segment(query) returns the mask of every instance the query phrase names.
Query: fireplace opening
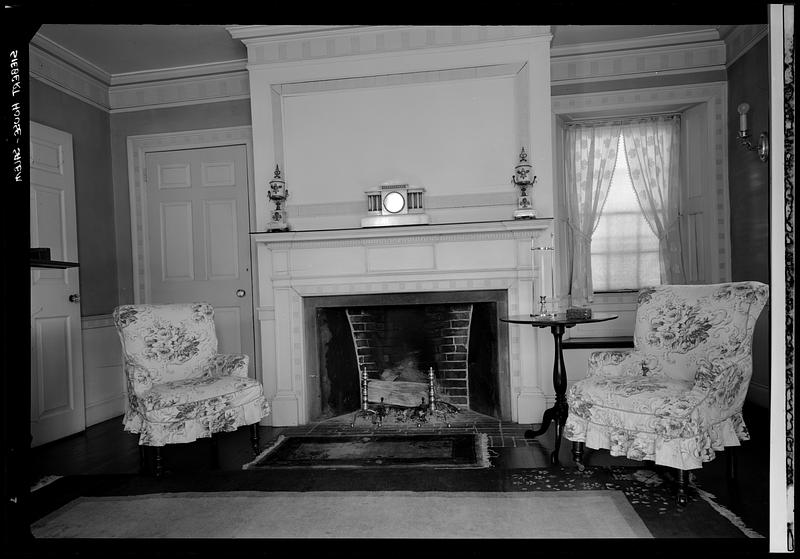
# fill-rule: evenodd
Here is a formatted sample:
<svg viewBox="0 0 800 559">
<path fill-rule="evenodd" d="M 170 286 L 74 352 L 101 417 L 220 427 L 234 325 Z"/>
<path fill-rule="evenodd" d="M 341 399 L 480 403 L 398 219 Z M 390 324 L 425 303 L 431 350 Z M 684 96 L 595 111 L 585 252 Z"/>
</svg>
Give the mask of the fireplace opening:
<svg viewBox="0 0 800 559">
<path fill-rule="evenodd" d="M 374 385 L 393 386 L 387 383 L 427 383 L 429 371 L 433 372 L 438 397 L 450 404 L 501 419 L 510 419 L 510 385 L 508 376 L 507 349 L 507 326 L 498 320 L 507 307 L 505 290 L 307 297 L 304 301 L 312 374 L 307 375 L 311 420 L 323 419 L 357 411 L 360 405 L 360 374 L 365 370 L 370 380 L 383 381 Z"/>
</svg>

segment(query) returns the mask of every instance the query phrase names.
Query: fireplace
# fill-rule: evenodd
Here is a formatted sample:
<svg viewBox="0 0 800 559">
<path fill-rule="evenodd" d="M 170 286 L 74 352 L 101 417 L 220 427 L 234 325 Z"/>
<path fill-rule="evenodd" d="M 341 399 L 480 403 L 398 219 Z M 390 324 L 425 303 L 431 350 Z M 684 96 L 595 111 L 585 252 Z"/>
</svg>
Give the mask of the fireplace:
<svg viewBox="0 0 800 559">
<path fill-rule="evenodd" d="M 442 400 L 459 407 L 508 421 L 511 417 L 510 379 L 508 363 L 508 327 L 498 319 L 506 316 L 507 292 L 502 290 L 481 290 L 475 291 L 426 292 L 320 297 L 304 298 L 304 315 L 315 335 L 306 339 L 306 356 L 311 369 L 317 371 L 317 387 L 310 385 L 310 419 L 322 419 L 357 410 L 360 404 L 359 375 L 365 370 L 371 380 L 427 383 L 429 370 L 433 373 L 438 395 Z"/>
<path fill-rule="evenodd" d="M 352 328 L 391 313 L 390 323 L 411 325 L 392 333 L 400 347 L 418 343 L 414 336 L 404 342 L 402 330 L 424 331 L 444 316 L 444 306 L 451 306 L 447 312 L 469 314 L 469 346 L 460 351 L 454 338 L 451 345 L 433 341 L 444 334 L 426 333 L 432 346 L 413 347 L 418 365 L 434 366 L 440 383 L 457 404 L 491 416 L 524 423 L 541 422 L 542 414 L 552 402 L 552 340 L 534 329 L 500 325 L 501 317 L 531 312 L 532 263 L 530 247 L 551 230 L 551 220 L 519 220 L 373 228 L 261 233 L 253 235 L 257 252 L 258 318 L 258 371 L 274 411 L 268 419 L 275 426 L 304 424 L 323 416 L 323 391 L 328 414 L 353 409 L 353 382 L 357 382 L 360 365 L 374 363 L 373 375 L 401 366 L 402 356 L 362 341 L 362 363 L 358 362 L 357 341 Z M 342 370 L 327 369 L 329 360 L 339 362 Z M 450 317 L 458 329 L 463 318 Z M 466 372 L 463 363 L 463 353 L 467 353 Z"/>
</svg>

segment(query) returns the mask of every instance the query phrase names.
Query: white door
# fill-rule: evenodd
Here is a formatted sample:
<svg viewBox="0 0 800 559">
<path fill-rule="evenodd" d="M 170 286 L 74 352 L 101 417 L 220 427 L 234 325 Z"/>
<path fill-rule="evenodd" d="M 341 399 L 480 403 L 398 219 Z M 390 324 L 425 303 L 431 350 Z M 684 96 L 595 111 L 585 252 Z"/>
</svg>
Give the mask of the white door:
<svg viewBox="0 0 800 559">
<path fill-rule="evenodd" d="M 220 353 L 246 353 L 254 361 L 254 339 L 250 263 L 247 154 L 245 145 L 153 152 L 146 154 L 147 243 L 149 274 L 149 303 L 208 302 L 213 306 Z"/>
<path fill-rule="evenodd" d="M 32 447 L 85 430 L 84 386 L 79 295 L 79 267 L 63 269 L 31 269 L 31 423 Z M 72 138 L 70 134 L 32 122 L 30 126 L 30 247 L 49 248 L 52 260 L 78 263 L 74 172 Z"/>
</svg>

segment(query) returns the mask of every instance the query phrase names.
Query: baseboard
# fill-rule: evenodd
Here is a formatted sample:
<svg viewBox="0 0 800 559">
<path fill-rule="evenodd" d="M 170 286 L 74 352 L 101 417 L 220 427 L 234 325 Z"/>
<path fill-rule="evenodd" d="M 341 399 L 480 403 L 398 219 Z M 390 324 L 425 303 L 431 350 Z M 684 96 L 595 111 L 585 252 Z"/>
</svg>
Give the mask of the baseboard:
<svg viewBox="0 0 800 559">
<path fill-rule="evenodd" d="M 86 426 L 89 427 L 115 417 L 122 415 L 124 412 L 125 396 L 123 395 L 113 397 L 102 401 L 89 404 L 86 405 Z"/>
</svg>

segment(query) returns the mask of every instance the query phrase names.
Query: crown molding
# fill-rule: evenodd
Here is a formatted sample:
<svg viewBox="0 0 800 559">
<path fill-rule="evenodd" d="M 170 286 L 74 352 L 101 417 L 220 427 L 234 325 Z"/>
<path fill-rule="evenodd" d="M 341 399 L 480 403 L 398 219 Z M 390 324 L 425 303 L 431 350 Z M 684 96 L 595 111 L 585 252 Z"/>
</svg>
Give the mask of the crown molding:
<svg viewBox="0 0 800 559">
<path fill-rule="evenodd" d="M 29 45 L 31 77 L 36 79 L 91 105 L 111 113 L 234 100 L 249 98 L 249 79 L 245 60 L 238 60 L 118 74 L 110 74 L 51 40 L 37 34 Z"/>
<path fill-rule="evenodd" d="M 153 81 L 142 83 L 133 83 L 111 86 L 108 93 L 112 113 L 139 110 L 235 100 L 250 97 L 249 74 L 245 69 L 233 72 Z"/>
<path fill-rule="evenodd" d="M 108 84 L 86 70 L 78 67 L 45 50 L 38 44 L 31 42 L 29 46 L 29 69 L 30 77 L 43 82 L 65 93 L 102 110 L 106 111 L 110 110 Z"/>
<path fill-rule="evenodd" d="M 715 29 L 710 28 L 707 30 L 703 30 L 657 35 L 645 37 L 612 41 L 604 41 L 561 46 L 551 47 L 551 57 L 605 53 L 613 51 L 628 50 L 691 43 L 697 43 L 720 40 L 719 32 Z"/>
<path fill-rule="evenodd" d="M 38 48 L 63 62 L 72 66 L 105 85 L 109 85 L 111 81 L 111 75 L 107 72 L 93 63 L 83 58 L 57 43 L 44 36 L 37 32 L 29 42 Z"/>
<path fill-rule="evenodd" d="M 501 41 L 550 38 L 550 26 L 226 26 L 232 36 L 248 43 L 248 60 L 236 60 L 112 75 L 47 38 L 37 34 L 31 42 L 31 76 L 106 111 L 121 112 L 249 98 L 248 65 L 352 55 L 374 54 L 440 47 L 456 47 Z M 728 52 L 728 66 L 767 33 L 766 25 L 737 26 L 723 41 L 716 30 L 704 30 L 621 41 L 601 42 L 551 49 L 551 84 L 555 85 L 724 69 Z"/>
<path fill-rule="evenodd" d="M 289 37 L 302 37 L 307 38 L 311 37 L 334 36 L 349 33 L 354 30 L 375 29 L 387 29 L 391 26 L 367 26 L 357 25 L 353 26 L 335 25 L 233 25 L 225 27 L 233 39 L 241 39 L 246 45 L 249 40 L 256 39 L 264 41 L 275 40 L 283 40 Z"/>
<path fill-rule="evenodd" d="M 499 42 L 541 40 L 551 40 L 550 26 L 379 26 L 329 27 L 298 30 L 291 25 L 279 30 L 272 26 L 262 26 L 241 31 L 228 28 L 234 38 L 241 38 L 248 48 L 248 67 L 280 63 L 290 63 L 338 57 L 380 55 L 417 51 L 425 49 L 471 47 Z"/>
<path fill-rule="evenodd" d="M 634 78 L 652 75 L 697 72 L 724 69 L 726 48 L 724 41 L 718 40 L 681 44 L 672 44 L 603 52 L 563 54 L 551 56 L 551 85 L 557 85 L 593 81 Z M 638 40 L 633 42 L 614 42 L 618 46 L 625 44 L 631 45 L 642 43 Z"/>
<path fill-rule="evenodd" d="M 730 67 L 736 60 L 752 48 L 759 40 L 767 35 L 768 31 L 768 24 L 756 24 L 754 25 L 741 25 L 737 26 L 726 36 L 724 41 L 727 49 L 727 54 L 726 67 Z"/>
<path fill-rule="evenodd" d="M 136 84 L 140 84 L 186 78 L 198 78 L 202 76 L 214 77 L 224 74 L 246 71 L 246 59 L 200 64 L 169 68 L 113 74 L 110 78 L 110 86 L 116 86 Z"/>
</svg>

